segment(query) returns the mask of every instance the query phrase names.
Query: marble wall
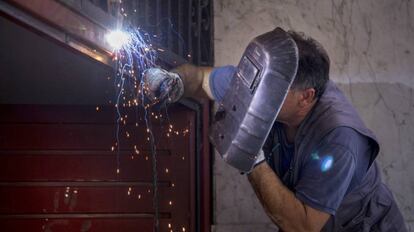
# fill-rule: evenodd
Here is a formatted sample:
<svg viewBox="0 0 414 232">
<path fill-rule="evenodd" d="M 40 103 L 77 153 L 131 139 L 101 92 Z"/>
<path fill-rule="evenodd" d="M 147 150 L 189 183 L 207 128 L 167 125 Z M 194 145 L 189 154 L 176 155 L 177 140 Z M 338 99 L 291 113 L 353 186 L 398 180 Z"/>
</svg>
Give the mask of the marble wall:
<svg viewBox="0 0 414 232">
<path fill-rule="evenodd" d="M 378 160 L 383 174 L 383 179 L 392 190 L 404 215 L 410 231 L 414 231 L 414 58 L 414 2 L 410 0 L 257 0 L 216 0 L 214 4 L 215 36 L 215 65 L 236 64 L 249 41 L 256 36 L 279 26 L 283 28 L 304 32 L 321 42 L 329 53 L 331 60 L 331 78 L 338 83 L 357 108 L 365 122 L 377 135 L 382 147 Z M 245 177 L 229 167 L 216 155 L 214 166 L 214 222 L 213 231 L 274 231 L 275 228 L 265 214 Z"/>
</svg>

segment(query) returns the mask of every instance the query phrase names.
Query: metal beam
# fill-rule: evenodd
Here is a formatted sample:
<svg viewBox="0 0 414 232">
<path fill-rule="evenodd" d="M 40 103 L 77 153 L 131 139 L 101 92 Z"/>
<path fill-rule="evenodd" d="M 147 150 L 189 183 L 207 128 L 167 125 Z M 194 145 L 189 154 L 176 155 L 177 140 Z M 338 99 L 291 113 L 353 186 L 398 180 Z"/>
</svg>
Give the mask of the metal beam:
<svg viewBox="0 0 414 232">
<path fill-rule="evenodd" d="M 59 3 L 54 2 L 53 7 L 49 11 L 53 13 L 47 13 L 41 17 L 46 17 L 47 22 L 38 18 L 40 16 L 35 13 L 29 13 L 25 10 L 21 10 L 22 5 L 17 6 L 0 0 L 0 12 L 27 26 L 52 38 L 86 55 L 100 62 L 111 66 L 113 65 L 111 55 L 109 51 L 108 45 L 104 46 L 102 40 L 93 41 L 86 42 L 87 37 L 82 37 L 80 33 L 87 35 L 85 31 L 86 29 L 82 32 L 82 26 L 85 21 L 78 17 L 74 20 L 68 19 L 76 14 L 63 6 L 58 6 Z M 49 9 L 37 1 L 26 1 L 26 6 L 30 7 L 33 6 L 32 11 L 40 13 Z M 54 11 L 57 10 L 59 11 L 64 9 L 66 17 L 57 16 L 61 18 L 55 22 L 54 17 L 61 14 Z M 90 33 L 96 35 L 101 33 L 102 37 L 105 30 L 101 28 L 98 32 Z M 100 47 L 105 47 L 100 49 L 95 46 L 91 46 L 87 43 L 101 45 Z M 44 0 L 44 4 L 54 1 L 49 0 Z M 88 23 L 88 27 L 92 29 L 92 24 Z M 96 37 L 89 35 L 89 40 Z M 17 1 L 13 1 L 13 3 L 17 3 Z M 70 23 L 74 23 L 72 27 Z M 25 1 L 18 1 L 24 3 Z M 68 20 L 64 23 L 63 23 L 66 19 Z"/>
<path fill-rule="evenodd" d="M 72 1 L 64 0 L 36 0 L 32 1 L 18 0 L 10 0 L 6 1 L 0 1 L 0 12 L 64 44 L 100 62 L 110 66 L 114 66 L 112 60 L 111 49 L 104 39 L 106 32 L 112 28 L 116 27 L 116 22 L 114 18 L 86 1 L 76 0 Z M 158 54 L 158 59 L 163 63 L 170 67 L 175 67 L 188 61 L 174 53 L 158 45 L 154 44 L 154 49 L 156 49 Z"/>
</svg>

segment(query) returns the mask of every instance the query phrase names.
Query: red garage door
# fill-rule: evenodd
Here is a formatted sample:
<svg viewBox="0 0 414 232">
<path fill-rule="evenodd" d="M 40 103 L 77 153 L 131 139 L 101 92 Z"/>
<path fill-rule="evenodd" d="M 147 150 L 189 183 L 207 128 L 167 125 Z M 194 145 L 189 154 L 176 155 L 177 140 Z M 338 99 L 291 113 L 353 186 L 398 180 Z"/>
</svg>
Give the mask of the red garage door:
<svg viewBox="0 0 414 232">
<path fill-rule="evenodd" d="M 101 232 L 112 231 L 153 231 L 153 217 L 154 213 L 153 200 L 151 151 L 145 124 L 140 113 L 132 112 L 127 116 L 133 119 L 119 130 L 120 138 L 120 155 L 117 161 L 116 151 L 110 151 L 115 142 L 115 112 L 113 107 L 100 107 L 98 111 L 94 106 L 7 105 L 1 105 L 0 110 L 0 231 L 97 231 Z M 169 121 L 153 116 L 152 125 L 156 141 L 158 167 L 160 227 L 161 231 L 194 231 L 195 222 L 193 217 L 195 209 L 194 148 L 195 137 L 194 132 L 195 114 L 183 107 L 178 106 L 169 110 Z M 118 161 L 120 170 L 117 174 Z M 168 122 L 173 122 L 172 128 Z"/>
</svg>

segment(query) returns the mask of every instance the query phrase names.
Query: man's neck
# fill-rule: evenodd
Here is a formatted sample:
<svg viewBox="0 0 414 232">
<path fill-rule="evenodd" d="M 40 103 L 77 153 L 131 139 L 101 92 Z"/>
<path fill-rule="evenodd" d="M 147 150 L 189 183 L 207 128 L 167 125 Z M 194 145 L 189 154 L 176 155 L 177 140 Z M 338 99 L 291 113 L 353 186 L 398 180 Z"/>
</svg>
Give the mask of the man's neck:
<svg viewBox="0 0 414 232">
<path fill-rule="evenodd" d="M 283 125 L 284 125 L 284 129 L 287 139 L 289 143 L 294 143 L 296 134 L 301 124 L 305 119 L 307 115 L 311 112 L 312 109 L 315 104 L 315 102 L 312 104 L 307 108 L 302 110 L 303 111 L 298 112 L 296 116 L 291 118 L 292 119 L 287 122 L 284 122 Z"/>
<path fill-rule="evenodd" d="M 298 127 L 288 126 L 290 125 L 284 124 L 282 125 L 284 126 L 283 129 L 284 131 L 286 136 L 287 142 L 291 144 L 294 143 L 295 138 Z"/>
</svg>

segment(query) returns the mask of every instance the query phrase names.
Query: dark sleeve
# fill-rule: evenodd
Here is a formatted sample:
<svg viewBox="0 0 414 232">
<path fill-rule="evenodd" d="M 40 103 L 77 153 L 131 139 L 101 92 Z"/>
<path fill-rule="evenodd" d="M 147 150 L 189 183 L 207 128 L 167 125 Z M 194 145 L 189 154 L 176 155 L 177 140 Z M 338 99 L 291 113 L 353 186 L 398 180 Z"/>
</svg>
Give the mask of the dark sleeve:
<svg viewBox="0 0 414 232">
<path fill-rule="evenodd" d="M 334 215 L 342 201 L 348 189 L 356 171 L 356 163 L 355 150 L 352 146 L 352 142 L 361 135 L 352 129 L 343 127 L 345 128 L 338 128 L 329 133 L 312 153 L 307 157 L 301 170 L 298 183 L 295 187 L 297 198 L 306 204 L 318 210 Z"/>
<path fill-rule="evenodd" d="M 211 91 L 213 96 L 216 101 L 221 101 L 223 98 L 226 92 L 229 87 L 231 80 L 237 70 L 237 68 L 229 65 L 230 66 L 225 66 L 214 68 L 209 77 L 209 83 Z"/>
</svg>

